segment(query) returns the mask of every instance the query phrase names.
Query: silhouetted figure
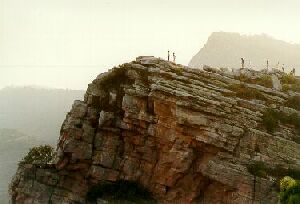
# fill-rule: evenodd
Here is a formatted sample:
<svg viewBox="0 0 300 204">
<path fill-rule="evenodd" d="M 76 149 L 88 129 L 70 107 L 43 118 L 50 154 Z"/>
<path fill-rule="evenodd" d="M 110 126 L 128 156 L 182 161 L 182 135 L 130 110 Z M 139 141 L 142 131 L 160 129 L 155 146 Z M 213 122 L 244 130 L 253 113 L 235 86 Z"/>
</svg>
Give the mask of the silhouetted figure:
<svg viewBox="0 0 300 204">
<path fill-rule="evenodd" d="M 242 69 L 245 68 L 245 62 L 244 58 L 241 58 L 242 68 L 241 66 Z"/>
<path fill-rule="evenodd" d="M 170 59 L 170 51 L 168 49 L 168 62 Z"/>
<path fill-rule="evenodd" d="M 173 53 L 173 60 L 174 64 L 176 60 L 176 56 L 174 51 Z"/>
<path fill-rule="evenodd" d="M 292 72 L 295 77 L 295 68 L 293 68 Z"/>
<path fill-rule="evenodd" d="M 269 60 L 267 60 L 267 72 L 269 69 Z"/>
<path fill-rule="evenodd" d="M 282 71 L 285 72 L 284 63 L 282 66 Z"/>
</svg>

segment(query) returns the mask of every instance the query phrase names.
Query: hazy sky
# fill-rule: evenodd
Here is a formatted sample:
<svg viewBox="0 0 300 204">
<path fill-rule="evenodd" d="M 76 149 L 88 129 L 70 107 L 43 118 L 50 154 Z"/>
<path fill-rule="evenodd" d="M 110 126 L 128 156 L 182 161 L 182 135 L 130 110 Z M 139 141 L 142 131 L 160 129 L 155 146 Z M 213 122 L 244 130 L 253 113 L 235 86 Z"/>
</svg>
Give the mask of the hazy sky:
<svg viewBox="0 0 300 204">
<path fill-rule="evenodd" d="M 9 85 L 27 85 L 32 84 L 53 87 L 81 89 L 85 89 L 87 84 L 100 73 L 115 65 L 130 61 L 139 55 L 154 55 L 164 58 L 168 49 L 177 52 L 177 63 L 187 64 L 193 55 L 197 53 L 207 39 L 211 32 L 218 31 L 239 32 L 245 34 L 255 34 L 266 33 L 278 39 L 296 43 L 300 43 L 300 28 L 299 24 L 300 14 L 300 1 L 295 0 L 177 0 L 0 0 L 0 88 Z"/>
</svg>

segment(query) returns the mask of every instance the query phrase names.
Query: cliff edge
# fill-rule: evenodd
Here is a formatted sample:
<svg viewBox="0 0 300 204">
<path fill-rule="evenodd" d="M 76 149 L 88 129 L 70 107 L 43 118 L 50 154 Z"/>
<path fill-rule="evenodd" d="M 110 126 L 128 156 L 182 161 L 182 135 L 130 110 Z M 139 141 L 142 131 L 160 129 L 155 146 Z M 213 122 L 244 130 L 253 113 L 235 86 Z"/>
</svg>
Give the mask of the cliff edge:
<svg viewBox="0 0 300 204">
<path fill-rule="evenodd" d="M 283 92 L 277 83 L 283 73 L 273 72 L 273 87 L 267 87 L 242 80 L 240 76 L 254 77 L 263 73 L 249 70 L 241 70 L 237 73 L 207 67 L 203 70 L 189 68 L 153 57 L 138 57 L 135 61 L 121 65 L 98 76 L 88 87 L 83 101 L 75 101 L 62 126 L 57 148 L 57 157 L 54 164 L 41 167 L 31 164 L 20 166 L 12 182 L 11 192 L 12 203 L 50 203 L 54 204 L 69 203 L 94 203 L 87 198 L 92 187 L 105 182 L 114 183 L 120 180 L 136 182 L 152 193 L 154 199 L 160 203 L 257 203 L 261 202 L 277 203 L 276 172 L 277 167 L 300 168 L 300 152 L 299 135 L 294 125 L 280 123 L 280 128 L 270 132 L 263 125 L 264 112 L 270 108 L 284 112 L 299 114 L 297 110 L 284 106 L 288 98 L 299 94 L 295 92 Z M 263 175 L 257 175 L 248 167 L 261 161 L 270 171 Z M 243 98 L 234 87 L 255 91 L 255 98 Z M 97 203 L 104 203 L 102 199 Z"/>
</svg>

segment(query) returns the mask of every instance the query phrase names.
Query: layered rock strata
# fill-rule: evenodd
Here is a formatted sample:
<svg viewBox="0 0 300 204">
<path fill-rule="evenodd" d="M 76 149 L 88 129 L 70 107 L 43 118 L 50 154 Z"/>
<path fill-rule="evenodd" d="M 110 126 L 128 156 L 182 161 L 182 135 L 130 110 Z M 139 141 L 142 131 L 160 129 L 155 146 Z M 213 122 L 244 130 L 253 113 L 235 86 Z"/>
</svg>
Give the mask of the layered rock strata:
<svg viewBox="0 0 300 204">
<path fill-rule="evenodd" d="M 278 203 L 274 177 L 256 178 L 248 172 L 247 165 L 254 161 L 262 161 L 271 168 L 277 165 L 300 167 L 300 145 L 291 139 L 297 136 L 293 126 L 283 126 L 273 134 L 269 134 L 262 125 L 262 113 L 269 107 L 286 110 L 283 104 L 290 94 L 253 84 L 244 84 L 260 91 L 269 101 L 247 100 L 230 96 L 229 85 L 242 83 L 230 72 L 211 69 L 203 70 L 193 69 L 152 57 L 139 57 L 133 62 L 124 64 L 98 76 L 88 87 L 83 101 L 75 101 L 62 126 L 57 148 L 58 157 L 54 166 L 40 168 L 33 165 L 26 165 L 19 168 L 11 186 L 12 203 L 88 203 L 86 196 L 91 187 L 105 181 L 114 182 L 121 179 L 138 182 L 151 192 L 159 203 L 264 203 Z"/>
</svg>

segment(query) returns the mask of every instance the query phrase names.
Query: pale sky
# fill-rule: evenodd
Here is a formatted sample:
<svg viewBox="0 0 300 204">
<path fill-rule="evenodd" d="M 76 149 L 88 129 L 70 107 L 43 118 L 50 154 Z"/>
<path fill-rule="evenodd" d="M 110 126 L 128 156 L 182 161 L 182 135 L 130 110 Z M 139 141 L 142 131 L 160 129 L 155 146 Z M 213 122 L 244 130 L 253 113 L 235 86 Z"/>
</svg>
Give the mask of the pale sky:
<svg viewBox="0 0 300 204">
<path fill-rule="evenodd" d="M 258 34 L 265 33 L 275 38 L 295 43 L 300 43 L 300 28 L 299 24 L 300 14 L 300 1 L 295 0 L 182 0 L 0 0 L 0 88 L 11 85 L 37 85 L 49 87 L 80 89 L 86 89 L 88 83 L 100 73 L 116 65 L 133 60 L 138 55 L 153 55 L 159 57 L 165 57 L 168 49 L 176 52 L 178 63 L 187 65 L 192 56 L 196 54 L 204 44 L 211 33 L 215 31 L 236 32 L 244 34 Z"/>
</svg>

